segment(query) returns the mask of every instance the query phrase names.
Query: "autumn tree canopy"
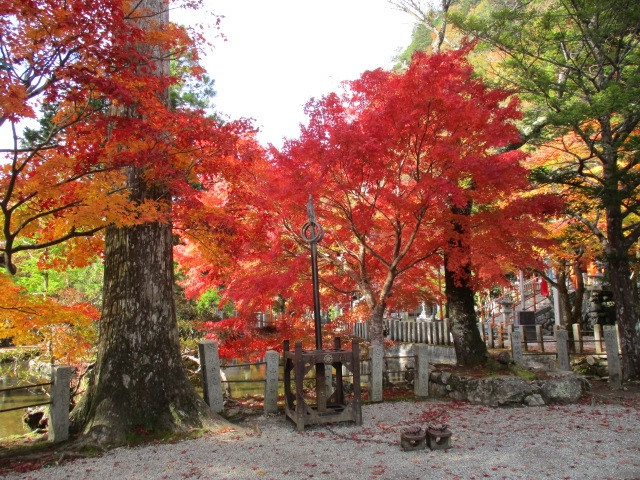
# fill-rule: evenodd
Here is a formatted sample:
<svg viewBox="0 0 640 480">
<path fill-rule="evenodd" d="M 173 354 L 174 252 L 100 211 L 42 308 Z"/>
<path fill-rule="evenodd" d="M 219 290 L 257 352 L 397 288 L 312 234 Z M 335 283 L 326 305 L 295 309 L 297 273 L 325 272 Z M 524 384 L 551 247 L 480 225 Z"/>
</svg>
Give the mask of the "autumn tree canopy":
<svg viewBox="0 0 640 480">
<path fill-rule="evenodd" d="M 502 84 L 514 90 L 527 104 L 524 132 L 531 142 L 547 144 L 555 166 L 546 170 L 539 180 L 573 191 L 574 198 L 589 199 L 587 203 L 577 201 L 568 212 L 587 227 L 602 245 L 621 331 L 621 343 L 624 375 L 631 378 L 640 372 L 640 342 L 638 289 L 631 273 L 640 232 L 638 220 L 638 192 L 640 188 L 638 144 L 640 109 L 637 99 L 640 94 L 640 4 L 632 0 L 588 1 L 558 0 L 517 3 L 493 0 L 491 8 L 453 17 L 456 24 L 501 54 L 502 60 L 493 70 Z M 593 211 L 585 215 L 584 207 L 589 204 Z"/>
<path fill-rule="evenodd" d="M 556 204 L 547 197 L 529 198 L 524 153 L 513 151 L 503 153 L 499 150 L 519 138 L 513 122 L 519 117 L 516 101 L 507 101 L 508 92 L 490 89 L 473 76 L 473 71 L 464 58 L 468 50 L 436 55 L 417 54 L 407 72 L 395 73 L 379 70 L 364 73 L 360 79 L 347 83 L 343 94 L 331 94 L 308 104 L 309 124 L 303 127 L 300 139 L 288 141 L 280 152 L 275 152 L 274 164 L 263 194 L 271 198 L 271 226 L 252 241 L 279 246 L 280 257 L 274 263 L 271 249 L 252 248 L 243 268 L 234 265 L 234 273 L 225 284 L 233 297 L 257 299 L 255 285 L 261 285 L 263 298 L 272 303 L 278 294 L 287 301 L 287 310 L 305 310 L 299 292 L 304 292 L 309 306 L 308 255 L 298 230 L 305 222 L 308 195 L 314 199 L 318 220 L 326 231 L 319 248 L 321 281 L 324 288 L 323 298 L 328 302 L 360 296 L 369 308 L 372 343 L 382 342 L 382 318 L 389 305 L 400 306 L 434 298 L 440 294 L 434 281 L 447 254 L 451 273 L 458 279 L 467 275 L 466 266 L 471 266 L 470 285 L 475 288 L 497 282 L 507 270 L 532 263 L 536 233 L 542 233 L 537 217 L 554 210 Z M 463 251 L 455 245 L 461 234 L 453 227 L 457 224 L 465 225 L 464 239 L 470 250 Z M 247 297 L 236 286 L 254 284 Z M 206 279 L 201 270 L 191 278 Z M 471 204 L 469 215 L 459 212 Z"/>
<path fill-rule="evenodd" d="M 256 148 L 246 121 L 223 123 L 177 101 L 170 102 L 170 89 L 203 74 L 197 63 L 198 51 L 185 29 L 168 22 L 169 3 L 163 0 L 67 2 L 38 0 L 3 4 L 0 19 L 2 23 L 2 84 L 0 92 L 0 125 L 11 132 L 12 145 L 2 151 L 5 160 L 0 178 L 4 260 L 10 271 L 15 271 L 14 253 L 65 243 L 70 257 L 78 264 L 102 251 L 102 239 L 94 234 L 106 231 L 104 301 L 100 323 L 97 363 L 86 394 L 73 414 L 74 426 L 84 432 L 99 424 L 107 440 L 120 441 L 135 427 L 170 430 L 201 426 L 212 419 L 182 369 L 173 298 L 173 224 L 184 230 L 201 203 L 208 178 L 237 185 Z M 172 75 L 169 68 L 172 59 L 187 58 L 191 61 Z M 40 127 L 24 130 L 22 120 L 39 117 Z"/>
</svg>

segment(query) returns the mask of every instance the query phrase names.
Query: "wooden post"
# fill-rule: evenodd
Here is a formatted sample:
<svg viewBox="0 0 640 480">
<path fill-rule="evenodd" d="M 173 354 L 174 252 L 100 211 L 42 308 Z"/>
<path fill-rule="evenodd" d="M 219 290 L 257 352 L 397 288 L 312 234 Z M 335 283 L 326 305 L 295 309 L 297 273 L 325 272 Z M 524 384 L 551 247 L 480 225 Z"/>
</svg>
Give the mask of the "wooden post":
<svg viewBox="0 0 640 480">
<path fill-rule="evenodd" d="M 536 335 L 537 340 L 540 352 L 544 353 L 545 351 L 544 341 L 542 329 L 542 325 L 537 324 L 535 327 Z"/>
<path fill-rule="evenodd" d="M 362 425 L 361 396 L 360 373 L 360 346 L 356 339 L 352 343 L 352 362 L 353 384 L 353 390 L 354 394 L 352 402 L 354 414 L 354 420 L 356 425 Z"/>
<path fill-rule="evenodd" d="M 277 413 L 278 409 L 277 403 L 278 399 L 278 376 L 279 356 L 278 352 L 270 350 L 266 352 L 265 386 L 264 399 L 264 414 Z"/>
<path fill-rule="evenodd" d="M 622 385 L 622 373 L 619 355 L 619 348 L 617 332 L 617 326 L 604 326 L 604 335 L 606 350 L 609 379 L 609 383 L 613 389 L 620 389 Z"/>
<path fill-rule="evenodd" d="M 52 402 L 49 409 L 50 425 L 48 432 L 48 440 L 55 443 L 69 439 L 69 432 L 70 390 L 71 378 L 74 368 L 67 366 L 60 366 L 54 368 L 52 372 L 51 401 Z"/>
<path fill-rule="evenodd" d="M 198 344 L 203 386 L 203 395 L 205 403 L 216 413 L 222 412 L 224 408 L 223 403 L 223 392 L 220 374 L 220 363 L 218 353 L 218 346 L 214 341 L 208 340 L 203 340 Z"/>
</svg>

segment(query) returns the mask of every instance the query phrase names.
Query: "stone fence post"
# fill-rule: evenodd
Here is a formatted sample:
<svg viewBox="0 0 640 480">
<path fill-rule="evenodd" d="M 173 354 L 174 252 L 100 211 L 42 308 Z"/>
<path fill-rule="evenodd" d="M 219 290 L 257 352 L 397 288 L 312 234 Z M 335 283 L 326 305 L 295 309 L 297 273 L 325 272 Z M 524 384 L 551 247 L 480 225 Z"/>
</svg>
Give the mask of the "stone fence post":
<svg viewBox="0 0 640 480">
<path fill-rule="evenodd" d="M 520 365 L 524 365 L 523 346 L 523 331 L 509 331 L 509 338 L 513 360 Z"/>
<path fill-rule="evenodd" d="M 423 344 L 414 345 L 416 356 L 416 365 L 414 383 L 414 394 L 418 397 L 428 397 L 429 369 L 429 363 L 428 346 Z"/>
<path fill-rule="evenodd" d="M 52 383 L 51 388 L 51 405 L 49 410 L 50 422 L 48 433 L 48 440 L 54 442 L 60 442 L 69 439 L 69 430 L 70 390 L 71 378 L 74 368 L 67 366 L 60 366 L 53 369 L 51 379 Z"/>
<path fill-rule="evenodd" d="M 202 374 L 203 390 L 203 394 L 204 400 L 214 413 L 220 413 L 224 410 L 223 399 L 223 392 L 220 374 L 220 363 L 217 344 L 213 341 L 209 340 L 203 340 L 198 345 L 199 349 L 200 365 Z"/>
<path fill-rule="evenodd" d="M 264 395 L 264 414 L 277 413 L 278 409 L 277 403 L 278 397 L 278 378 L 279 356 L 278 352 L 270 350 L 266 352 L 265 390 Z"/>
<path fill-rule="evenodd" d="M 371 346 L 369 350 L 370 352 L 370 400 L 373 402 L 381 402 L 383 399 L 383 378 L 384 350 L 382 346 Z"/>
<path fill-rule="evenodd" d="M 556 343 L 557 359 L 558 369 L 565 371 L 571 371 L 570 360 L 569 362 L 568 339 L 568 334 L 566 330 L 562 329 L 557 329 L 555 332 Z"/>
<path fill-rule="evenodd" d="M 608 325 L 603 327 L 606 350 L 609 379 L 609 383 L 613 389 L 620 389 L 622 385 L 622 373 L 619 355 L 618 332 L 617 324 L 613 326 Z"/>
</svg>

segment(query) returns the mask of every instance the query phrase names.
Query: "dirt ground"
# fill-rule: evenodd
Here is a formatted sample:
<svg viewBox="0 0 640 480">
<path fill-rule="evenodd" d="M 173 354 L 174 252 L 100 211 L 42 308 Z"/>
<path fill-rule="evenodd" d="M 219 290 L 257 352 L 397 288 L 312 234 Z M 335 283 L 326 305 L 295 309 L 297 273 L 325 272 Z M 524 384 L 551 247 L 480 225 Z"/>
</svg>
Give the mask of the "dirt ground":
<svg viewBox="0 0 640 480">
<path fill-rule="evenodd" d="M 588 379 L 591 386 L 590 392 L 587 395 L 587 399 L 594 403 L 611 403 L 628 404 L 637 406 L 640 405 L 640 380 L 635 380 L 629 381 L 623 384 L 622 388 L 613 391 L 607 380 L 593 379 Z"/>
</svg>

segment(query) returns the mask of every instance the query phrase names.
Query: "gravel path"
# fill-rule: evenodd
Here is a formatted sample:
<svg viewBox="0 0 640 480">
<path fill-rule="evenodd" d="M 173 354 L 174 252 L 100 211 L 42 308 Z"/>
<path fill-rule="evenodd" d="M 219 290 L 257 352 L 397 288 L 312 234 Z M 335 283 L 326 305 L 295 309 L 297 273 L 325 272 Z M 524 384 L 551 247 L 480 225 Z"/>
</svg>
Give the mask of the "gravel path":
<svg viewBox="0 0 640 480">
<path fill-rule="evenodd" d="M 169 444 L 115 449 L 98 458 L 81 459 L 24 474 L 10 474 L 7 479 L 102 479 L 106 480 L 209 479 L 377 479 L 381 480 L 422 479 L 598 479 L 640 479 L 640 409 L 637 405 L 576 405 L 498 409 L 477 405 L 429 400 L 421 402 L 389 402 L 363 406 L 363 426 L 348 424 L 309 427 L 300 434 L 283 414 L 251 418 L 247 432 L 235 432 Z M 452 432 L 452 449 L 446 450 L 401 451 L 400 434 L 412 425 L 447 424 Z"/>
</svg>

